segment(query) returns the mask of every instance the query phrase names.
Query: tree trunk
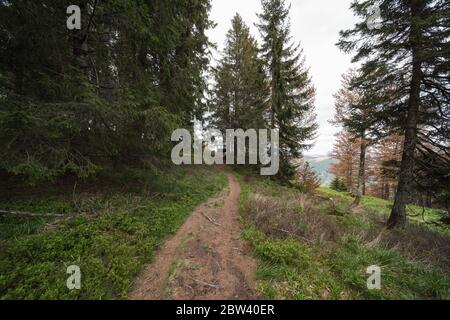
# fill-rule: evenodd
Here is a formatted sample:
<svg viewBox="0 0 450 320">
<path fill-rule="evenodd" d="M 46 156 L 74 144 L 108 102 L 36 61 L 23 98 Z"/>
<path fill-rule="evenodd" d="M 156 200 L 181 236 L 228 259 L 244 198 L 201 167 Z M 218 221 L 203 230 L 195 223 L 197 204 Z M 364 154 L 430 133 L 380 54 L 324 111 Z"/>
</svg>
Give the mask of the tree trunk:
<svg viewBox="0 0 450 320">
<path fill-rule="evenodd" d="M 72 49 L 79 68 L 80 68 L 89 80 L 92 81 L 92 78 L 89 73 L 89 69 L 92 68 L 91 62 L 89 58 L 89 48 L 87 42 L 88 36 L 90 31 L 92 20 L 96 12 L 97 0 L 96 0 L 92 9 L 92 11 L 90 14 L 89 11 L 88 4 L 84 3 L 80 5 L 81 16 L 82 24 L 81 22 L 82 30 L 74 30 L 72 33 Z"/>
<path fill-rule="evenodd" d="M 350 157 L 349 164 L 346 176 L 346 184 L 347 184 L 346 188 L 348 192 L 353 192 L 353 179 L 352 174 L 353 176 L 353 164 L 352 157 L 351 159 Z"/>
<path fill-rule="evenodd" d="M 417 132 L 418 114 L 420 102 L 420 87 L 423 74 L 422 68 L 421 41 L 422 36 L 420 27 L 415 20 L 423 11 L 424 5 L 422 0 L 414 0 L 410 2 L 411 14 L 411 21 L 410 42 L 412 50 L 412 76 L 410 86 L 410 90 L 407 114 L 404 145 L 398 186 L 393 208 L 390 216 L 388 220 L 388 228 L 403 227 L 406 222 L 406 206 L 408 199 L 409 190 L 410 186 L 413 181 L 414 159 L 415 151 L 417 143 Z"/>
<path fill-rule="evenodd" d="M 365 164 L 366 156 L 367 144 L 365 140 L 365 134 L 364 131 L 361 135 L 360 152 L 360 158 L 358 176 L 357 188 L 356 195 L 354 203 L 354 205 L 359 205 L 362 197 L 365 192 Z"/>
<path fill-rule="evenodd" d="M 381 190 L 380 197 L 385 200 L 386 200 L 387 189 L 387 185 L 386 183 L 382 183 L 381 186 Z"/>
</svg>

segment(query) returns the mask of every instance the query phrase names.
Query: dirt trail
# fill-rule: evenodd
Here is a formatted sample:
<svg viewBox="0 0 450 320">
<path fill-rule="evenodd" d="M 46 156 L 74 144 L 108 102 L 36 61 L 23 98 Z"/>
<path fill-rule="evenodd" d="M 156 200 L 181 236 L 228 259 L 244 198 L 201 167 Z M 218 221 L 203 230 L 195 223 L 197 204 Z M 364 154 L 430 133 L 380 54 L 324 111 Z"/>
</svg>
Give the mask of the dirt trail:
<svg viewBox="0 0 450 320">
<path fill-rule="evenodd" d="M 146 266 L 135 282 L 135 286 L 129 298 L 135 300 L 159 299 L 176 300 L 184 299 L 207 300 L 255 299 L 254 286 L 254 276 L 256 265 L 250 254 L 250 250 L 247 245 L 240 237 L 240 226 L 238 218 L 238 200 L 240 192 L 240 186 L 234 175 L 228 174 L 229 186 L 219 197 L 210 199 L 207 203 L 198 206 L 178 232 L 165 243 L 157 254 L 153 263 Z"/>
</svg>

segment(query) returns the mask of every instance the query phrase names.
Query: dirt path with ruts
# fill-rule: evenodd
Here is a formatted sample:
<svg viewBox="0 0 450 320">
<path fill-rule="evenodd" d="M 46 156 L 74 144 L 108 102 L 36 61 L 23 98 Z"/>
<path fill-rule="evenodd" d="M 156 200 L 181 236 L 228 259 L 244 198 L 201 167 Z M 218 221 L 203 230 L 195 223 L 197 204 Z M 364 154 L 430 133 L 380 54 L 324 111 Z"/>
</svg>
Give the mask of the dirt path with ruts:
<svg viewBox="0 0 450 320">
<path fill-rule="evenodd" d="M 231 174 L 227 174 L 230 186 L 220 195 L 197 207 L 188 219 L 175 235 L 165 242 L 152 263 L 146 266 L 141 274 L 136 280 L 134 288 L 128 298 L 135 300 L 159 299 L 176 300 L 215 300 L 256 299 L 254 288 L 255 283 L 254 278 L 256 264 L 250 253 L 250 248 L 240 237 L 240 227 L 238 211 L 238 202 L 240 191 L 240 186 L 236 178 Z"/>
</svg>

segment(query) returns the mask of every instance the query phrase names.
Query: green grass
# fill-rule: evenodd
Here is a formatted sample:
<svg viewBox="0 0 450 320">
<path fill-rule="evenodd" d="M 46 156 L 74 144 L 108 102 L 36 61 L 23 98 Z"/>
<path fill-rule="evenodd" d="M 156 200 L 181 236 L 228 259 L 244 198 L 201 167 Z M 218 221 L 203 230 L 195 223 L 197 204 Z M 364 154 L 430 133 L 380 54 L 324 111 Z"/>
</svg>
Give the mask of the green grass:
<svg viewBox="0 0 450 320">
<path fill-rule="evenodd" d="M 208 169 L 198 168 L 188 173 L 184 170 L 178 168 L 168 172 L 162 172 L 158 174 L 141 171 L 135 172 L 135 180 L 127 174 L 128 191 L 110 191 L 105 194 L 101 193 L 89 194 L 89 207 L 93 213 L 76 215 L 70 220 L 66 220 L 55 228 L 46 228 L 44 224 L 51 220 L 19 217 L 3 217 L 0 221 L 0 229 L 2 233 L 0 257 L 0 299 L 109 299 L 126 298 L 134 278 L 145 263 L 151 260 L 161 241 L 179 228 L 196 205 L 214 195 L 225 187 L 227 182 L 226 177 L 222 174 Z M 5 203 L 2 208 L 29 210 L 35 212 L 68 212 L 69 201 L 50 198 L 28 203 Z M 69 265 L 78 265 L 81 270 L 81 290 L 68 290 L 66 286 L 67 275 L 66 270 Z"/>
<path fill-rule="evenodd" d="M 443 216 L 442 212 L 440 210 L 431 208 L 424 208 L 414 205 L 408 205 L 407 208 L 408 218 L 412 221 L 419 223 L 425 223 L 423 222 L 431 223 L 430 227 L 437 231 L 450 235 L 450 231 L 449 228 L 442 227 L 432 224 L 434 223 L 441 224 L 441 220 Z M 392 209 L 393 205 L 392 201 L 382 199 L 371 196 L 363 196 L 361 200 L 361 206 L 368 210 L 381 214 L 387 219 Z M 320 187 L 318 192 L 327 196 L 344 200 L 349 202 L 353 200 L 353 197 L 348 193 L 336 191 L 325 187 Z"/>
<path fill-rule="evenodd" d="M 249 208 L 245 206 L 253 192 L 267 196 L 284 194 L 286 201 L 293 195 L 292 201 L 296 202 L 295 193 L 266 180 L 255 178 L 248 182 L 240 176 L 241 187 L 240 210 L 244 226 L 242 236 L 249 242 L 258 261 L 257 281 L 259 293 L 266 299 L 432 299 L 449 299 L 450 281 L 449 267 L 443 268 L 432 261 L 420 261 L 409 257 L 407 249 L 403 251 L 384 245 L 370 245 L 371 241 L 383 228 L 368 218 L 372 209 L 383 214 L 385 209 L 383 200 L 366 197 L 362 205 L 367 209 L 367 214 L 361 215 L 349 213 L 342 216 L 331 216 L 325 221 L 333 221 L 333 228 L 337 233 L 334 241 L 306 241 L 294 236 L 282 236 L 263 233 L 258 226 L 248 223 L 246 218 Z M 368 290 L 366 269 L 373 265 L 381 266 L 381 290 Z M 347 194 L 337 193 L 333 190 L 321 188 L 319 192 L 337 199 L 337 206 L 346 207 L 352 198 Z M 408 241 L 405 231 L 393 231 L 394 235 Z M 317 214 L 327 215 L 327 208 L 317 208 Z M 326 229 L 328 224 L 321 227 Z"/>
<path fill-rule="evenodd" d="M 355 238 L 350 238 L 342 242 L 341 246 L 330 260 L 332 264 L 332 270 L 345 285 L 350 288 L 354 298 L 365 299 L 449 299 L 448 292 L 450 288 L 450 275 L 426 266 L 407 260 L 398 253 L 392 250 L 388 250 L 379 248 L 369 249 L 365 247 Z M 382 271 L 381 278 L 381 290 L 367 290 L 367 275 L 365 274 L 367 267 L 373 265 L 380 266 Z"/>
<path fill-rule="evenodd" d="M 323 260 L 314 250 L 303 243 L 293 239 L 276 239 L 267 237 L 253 226 L 249 226 L 243 230 L 243 238 L 249 241 L 254 250 L 255 255 L 259 258 L 259 264 L 256 276 L 259 281 L 258 289 L 265 299 L 296 299 L 300 300 L 309 299 L 342 299 L 345 288 L 333 275 L 327 267 L 324 268 Z"/>
<path fill-rule="evenodd" d="M 52 220 L 52 217 L 40 216 L 42 217 L 24 216 L 16 215 L 0 214 L 0 241 L 11 239 L 33 234 L 39 231 L 42 226 Z M 36 213 L 42 213 L 46 214 L 50 213 L 57 214 L 66 214 L 72 210 L 68 201 L 63 201 L 56 197 L 47 197 L 45 198 L 32 200 L 28 199 L 24 201 L 3 203 L 0 204 L 0 209 L 10 211 L 22 211 Z"/>
</svg>

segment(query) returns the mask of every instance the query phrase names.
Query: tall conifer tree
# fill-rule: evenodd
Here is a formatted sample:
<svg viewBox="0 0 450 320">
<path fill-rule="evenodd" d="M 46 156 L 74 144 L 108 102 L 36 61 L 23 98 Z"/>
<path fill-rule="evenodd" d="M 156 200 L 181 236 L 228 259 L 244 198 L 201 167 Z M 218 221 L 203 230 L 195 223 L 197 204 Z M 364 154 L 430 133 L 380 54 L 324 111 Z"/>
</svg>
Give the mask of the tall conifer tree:
<svg viewBox="0 0 450 320">
<path fill-rule="evenodd" d="M 315 89 L 310 78 L 308 70 L 305 66 L 303 55 L 299 47 L 292 43 L 290 33 L 289 7 L 284 0 L 262 0 L 262 13 L 258 15 L 260 20 L 258 25 L 263 41 L 261 52 L 262 56 L 270 82 L 270 112 L 269 116 L 270 128 L 279 129 L 280 139 L 280 170 L 279 175 L 282 180 L 290 180 L 295 173 L 293 161 L 301 156 L 302 151 L 310 147 L 310 141 L 314 138 L 317 129 L 316 118 L 314 110 Z"/>
<path fill-rule="evenodd" d="M 223 56 L 214 72 L 215 86 L 213 90 L 212 113 L 212 121 L 215 126 L 224 133 L 226 129 L 259 129 L 266 128 L 265 117 L 267 110 L 267 102 L 268 98 L 267 91 L 267 82 L 262 65 L 262 61 L 258 57 L 258 49 L 256 41 L 250 34 L 250 30 L 245 24 L 240 16 L 236 14 L 232 21 L 232 28 L 227 32 L 226 46 L 223 53 Z"/>
<path fill-rule="evenodd" d="M 433 146 L 431 153 L 438 158 L 448 158 L 448 138 L 450 94 L 449 90 L 450 80 L 449 74 L 450 66 L 449 45 L 448 41 L 450 22 L 450 3 L 445 0 L 368 0 L 364 1 L 354 1 L 351 7 L 357 16 L 363 18 L 353 29 L 341 32 L 340 48 L 346 51 L 357 51 L 353 61 L 362 61 L 362 76 L 374 92 L 383 92 L 395 82 L 395 87 L 391 93 L 384 96 L 383 107 L 386 111 L 382 120 L 388 124 L 387 130 L 401 130 L 400 134 L 405 135 L 402 160 L 399 176 L 399 183 L 392 212 L 388 222 L 388 227 L 403 226 L 406 221 L 406 205 L 410 198 L 410 189 L 414 182 L 414 165 L 421 164 L 416 161 L 417 150 L 424 150 L 428 144 Z M 381 13 L 380 28 L 374 28 L 367 21 L 369 8 L 379 6 Z"/>
</svg>

